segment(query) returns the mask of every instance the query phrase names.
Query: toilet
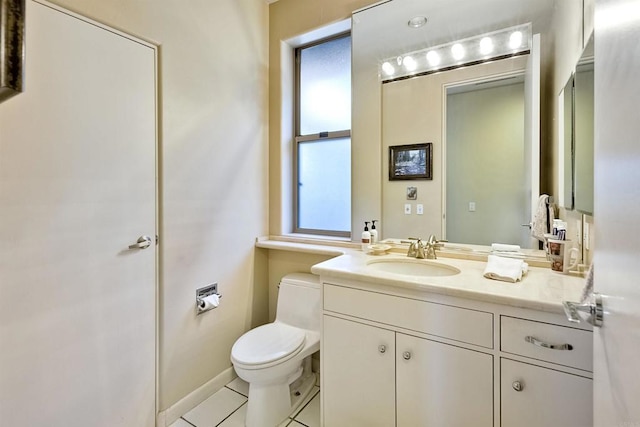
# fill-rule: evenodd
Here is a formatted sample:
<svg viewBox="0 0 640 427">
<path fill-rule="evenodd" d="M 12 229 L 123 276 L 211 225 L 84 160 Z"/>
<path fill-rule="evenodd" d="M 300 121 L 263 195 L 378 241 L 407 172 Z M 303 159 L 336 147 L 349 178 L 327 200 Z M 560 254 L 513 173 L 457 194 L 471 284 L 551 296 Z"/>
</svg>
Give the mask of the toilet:
<svg viewBox="0 0 640 427">
<path fill-rule="evenodd" d="M 231 351 L 231 360 L 238 376 L 249 384 L 249 393 L 245 426 L 250 427 L 273 427 L 278 425 L 297 409 L 313 388 L 317 379 L 311 368 L 311 356 L 319 350 L 320 340 L 321 305 L 321 290 L 318 276 L 306 273 L 293 273 L 283 277 L 280 283 L 275 321 L 248 331 L 235 342 Z"/>
</svg>

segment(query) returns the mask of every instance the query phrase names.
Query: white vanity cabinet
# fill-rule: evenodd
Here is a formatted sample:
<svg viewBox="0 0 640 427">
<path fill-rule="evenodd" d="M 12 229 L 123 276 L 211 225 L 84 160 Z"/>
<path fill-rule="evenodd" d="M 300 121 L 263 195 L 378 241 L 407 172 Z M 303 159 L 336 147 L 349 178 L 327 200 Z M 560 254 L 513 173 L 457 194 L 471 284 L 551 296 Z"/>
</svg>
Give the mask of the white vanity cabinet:
<svg viewBox="0 0 640 427">
<path fill-rule="evenodd" d="M 324 284 L 323 342 L 321 347 L 323 412 L 325 426 L 378 426 L 382 427 L 449 426 L 493 427 L 493 377 L 494 357 L 488 353 L 411 335 L 412 329 L 420 336 L 423 330 L 440 333 L 448 331 L 454 336 L 492 346 L 492 314 L 412 299 Z"/>
<path fill-rule="evenodd" d="M 591 330 L 571 327 L 559 315 L 464 299 L 356 282 L 323 284 L 323 326 L 321 348 L 321 389 L 323 426 L 327 427 L 358 426 L 403 427 L 430 426 L 465 427 L 592 426 L 592 381 Z"/>
<path fill-rule="evenodd" d="M 555 425 L 566 427 L 584 427 L 593 425 L 592 408 L 592 380 L 588 376 L 592 368 L 592 333 L 588 331 L 551 324 L 506 316 L 501 316 L 501 352 L 524 357 L 520 361 L 512 360 L 507 354 L 500 359 L 501 417 L 501 426 L 508 427 L 550 426 Z M 545 362 L 550 362 L 554 365 L 539 366 Z"/>
</svg>

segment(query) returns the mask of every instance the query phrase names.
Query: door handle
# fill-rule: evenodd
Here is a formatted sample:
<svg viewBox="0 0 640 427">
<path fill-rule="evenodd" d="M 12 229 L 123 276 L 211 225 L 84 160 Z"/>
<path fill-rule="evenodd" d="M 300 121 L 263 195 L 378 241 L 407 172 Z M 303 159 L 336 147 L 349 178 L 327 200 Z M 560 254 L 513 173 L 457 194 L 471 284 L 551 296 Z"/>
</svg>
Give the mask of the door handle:
<svg viewBox="0 0 640 427">
<path fill-rule="evenodd" d="M 603 314 L 604 314 L 601 294 L 593 293 L 593 303 L 579 303 L 567 301 L 563 301 L 563 307 L 568 320 L 575 323 L 579 323 L 583 320 L 579 312 L 583 312 L 590 315 L 587 322 L 596 327 L 602 326 L 603 322 Z"/>
<path fill-rule="evenodd" d="M 140 236 L 134 244 L 128 246 L 128 248 L 132 250 L 139 249 L 144 249 L 148 248 L 151 244 L 152 240 L 151 237 L 143 235 L 144 236 Z"/>
</svg>

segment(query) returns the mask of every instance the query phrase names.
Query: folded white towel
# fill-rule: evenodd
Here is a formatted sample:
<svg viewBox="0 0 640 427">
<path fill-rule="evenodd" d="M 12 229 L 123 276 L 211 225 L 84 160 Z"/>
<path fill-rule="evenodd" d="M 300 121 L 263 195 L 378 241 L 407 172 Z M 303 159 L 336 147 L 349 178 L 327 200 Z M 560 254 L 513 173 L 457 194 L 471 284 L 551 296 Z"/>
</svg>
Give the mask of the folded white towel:
<svg viewBox="0 0 640 427">
<path fill-rule="evenodd" d="M 522 277 L 528 270 L 528 264 L 522 260 L 507 258 L 489 254 L 486 267 L 483 274 L 485 278 L 510 282 L 514 283 L 522 279 Z"/>
<path fill-rule="evenodd" d="M 498 243 L 494 243 L 491 245 L 492 251 L 505 252 L 519 252 L 521 248 L 520 247 L 519 245 L 504 244 Z"/>
</svg>

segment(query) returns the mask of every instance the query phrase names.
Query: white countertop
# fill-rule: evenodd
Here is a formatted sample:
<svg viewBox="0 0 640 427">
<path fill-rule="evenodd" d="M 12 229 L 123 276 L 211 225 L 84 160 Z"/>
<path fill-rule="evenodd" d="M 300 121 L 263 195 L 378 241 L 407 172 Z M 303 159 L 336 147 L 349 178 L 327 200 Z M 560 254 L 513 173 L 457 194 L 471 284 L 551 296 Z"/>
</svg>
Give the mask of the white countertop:
<svg viewBox="0 0 640 427">
<path fill-rule="evenodd" d="M 472 260 L 449 258 L 442 256 L 429 262 L 443 263 L 458 268 L 460 273 L 452 276 L 432 277 L 410 276 L 370 270 L 366 264 L 368 260 L 384 258 L 406 259 L 406 255 L 395 253 L 377 256 L 364 254 L 360 251 L 350 250 L 339 256 L 311 267 L 312 273 L 322 276 L 324 280 L 339 279 L 352 280 L 390 286 L 394 286 L 432 293 L 440 294 L 556 313 L 563 313 L 562 300 L 580 301 L 585 281 L 583 278 L 561 274 L 544 267 L 531 267 L 521 282 L 511 283 L 485 278 L 483 274 L 487 262 Z"/>
<path fill-rule="evenodd" d="M 339 279 L 406 288 L 422 292 L 434 293 L 555 313 L 563 313 L 562 300 L 580 302 L 585 279 L 577 276 L 561 274 L 553 271 L 547 266 L 532 266 L 546 264 L 530 260 L 528 272 L 520 282 L 512 283 L 485 278 L 483 274 L 486 264 L 486 258 L 469 256 L 463 252 L 456 253 L 438 252 L 438 259 L 429 262 L 443 263 L 457 268 L 461 271 L 457 275 L 437 277 L 409 276 L 370 270 L 366 264 L 368 260 L 387 258 L 406 259 L 406 255 L 398 249 L 385 255 L 369 255 L 362 252 L 358 244 L 343 242 L 327 242 L 317 243 L 312 239 L 306 240 L 266 237 L 257 239 L 256 246 L 261 248 L 327 255 L 334 257 L 311 267 L 311 272 L 323 277 L 324 280 Z"/>
</svg>

